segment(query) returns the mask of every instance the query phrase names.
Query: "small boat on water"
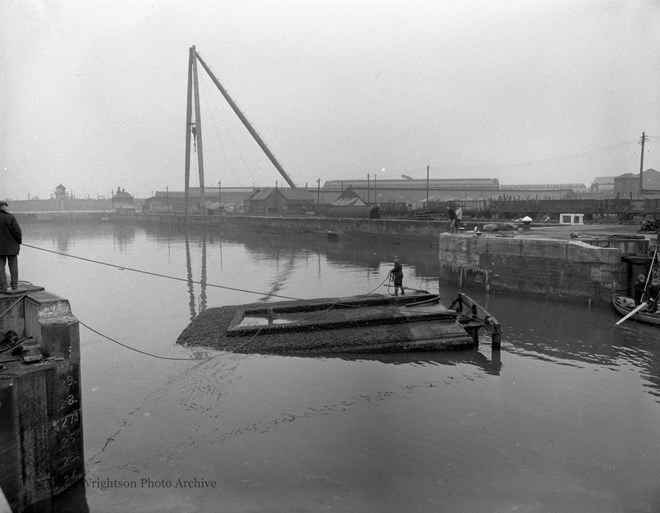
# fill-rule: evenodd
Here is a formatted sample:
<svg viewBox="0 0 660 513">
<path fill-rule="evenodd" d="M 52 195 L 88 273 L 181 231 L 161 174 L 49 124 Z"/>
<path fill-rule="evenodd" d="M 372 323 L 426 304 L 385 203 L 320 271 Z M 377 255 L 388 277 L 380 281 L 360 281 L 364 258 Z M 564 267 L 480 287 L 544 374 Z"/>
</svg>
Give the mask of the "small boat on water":
<svg viewBox="0 0 660 513">
<path fill-rule="evenodd" d="M 613 296 L 613 305 L 616 311 L 617 311 L 624 316 L 629 315 L 636 307 L 634 300 L 630 297 L 619 295 Z M 633 319 L 638 321 L 657 326 L 660 326 L 660 312 L 654 312 L 652 313 L 645 309 L 642 309 L 628 318 Z"/>
<path fill-rule="evenodd" d="M 423 291 L 397 296 L 376 294 L 350 297 L 284 301 L 275 303 L 255 303 L 207 309 L 195 318 L 179 337 L 177 344 L 202 346 L 242 353 L 318 354 L 329 353 L 371 353 L 454 350 L 474 347 L 479 341 L 479 330 L 484 328 L 490 333 L 493 347 L 499 347 L 501 334 L 498 321 L 467 295 L 461 293 L 449 308 L 440 303 L 440 296 Z"/>
</svg>

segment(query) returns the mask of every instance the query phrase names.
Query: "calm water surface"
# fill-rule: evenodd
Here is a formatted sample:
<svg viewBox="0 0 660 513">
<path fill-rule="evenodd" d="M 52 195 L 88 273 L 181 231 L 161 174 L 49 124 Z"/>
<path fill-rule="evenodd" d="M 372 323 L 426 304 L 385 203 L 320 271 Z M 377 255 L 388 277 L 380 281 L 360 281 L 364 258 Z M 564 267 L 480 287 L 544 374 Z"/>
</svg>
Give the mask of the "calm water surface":
<svg viewBox="0 0 660 513">
<path fill-rule="evenodd" d="M 87 474 L 85 498 L 91 512 L 306 512 L 329 511 L 382 512 L 660 512 L 660 330 L 633 323 L 615 329 L 616 315 L 607 309 L 475 294 L 501 322 L 505 330 L 501 351 L 493 353 L 486 338 L 475 351 L 358 358 L 240 355 L 175 345 L 175 340 L 192 318 L 205 308 L 254 301 L 276 301 L 268 293 L 301 298 L 342 296 L 388 290 L 383 285 L 395 253 L 401 257 L 407 287 L 423 287 L 451 299 L 457 290 L 437 283 L 437 256 L 432 248 L 373 241 L 334 244 L 313 238 L 170 231 L 160 227 L 24 224 L 25 244 L 111 264 L 104 265 L 25 247 L 20 255 L 21 277 L 69 299 L 78 320 L 122 343 L 163 357 L 210 359 L 193 361 L 164 360 L 129 351 L 81 326 L 83 415 Z M 130 271 L 137 268 L 176 279 Z M 250 290 L 257 294 L 219 288 L 214 285 Z"/>
</svg>

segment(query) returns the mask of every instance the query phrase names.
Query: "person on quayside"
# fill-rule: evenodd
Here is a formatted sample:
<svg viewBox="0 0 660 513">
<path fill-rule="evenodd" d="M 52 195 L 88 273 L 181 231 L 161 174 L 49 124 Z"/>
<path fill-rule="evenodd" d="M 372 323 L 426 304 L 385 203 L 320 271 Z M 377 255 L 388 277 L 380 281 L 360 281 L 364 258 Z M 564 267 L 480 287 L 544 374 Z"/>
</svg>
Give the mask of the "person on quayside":
<svg viewBox="0 0 660 513">
<path fill-rule="evenodd" d="M 10 285 L 12 290 L 18 289 L 18 256 L 22 242 L 22 232 L 20 227 L 14 216 L 7 211 L 8 203 L 5 201 L 0 201 L 0 263 L 1 267 L 0 278 L 0 291 L 7 291 L 7 280 L 5 270 L 8 263 L 10 275 Z"/>
</svg>

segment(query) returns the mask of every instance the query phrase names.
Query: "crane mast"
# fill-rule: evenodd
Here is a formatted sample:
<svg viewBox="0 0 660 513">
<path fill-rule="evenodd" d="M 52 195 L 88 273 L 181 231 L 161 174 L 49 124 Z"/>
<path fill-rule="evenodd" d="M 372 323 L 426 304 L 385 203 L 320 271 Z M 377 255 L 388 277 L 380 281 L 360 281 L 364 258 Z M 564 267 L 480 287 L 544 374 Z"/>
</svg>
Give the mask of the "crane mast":
<svg viewBox="0 0 660 513">
<path fill-rule="evenodd" d="M 212 71 L 197 52 L 194 45 L 189 50 L 187 101 L 186 136 L 185 177 L 185 193 L 186 213 L 188 213 L 190 170 L 191 135 L 194 135 L 197 150 L 200 187 L 201 191 L 200 201 L 204 204 L 204 178 L 201 117 L 199 102 L 199 87 L 197 71 L 197 62 L 199 62 L 242 123 L 277 170 L 292 189 L 296 188 L 295 184 L 263 140 L 242 112 Z M 194 98 L 195 123 L 192 119 L 193 103 Z"/>
</svg>

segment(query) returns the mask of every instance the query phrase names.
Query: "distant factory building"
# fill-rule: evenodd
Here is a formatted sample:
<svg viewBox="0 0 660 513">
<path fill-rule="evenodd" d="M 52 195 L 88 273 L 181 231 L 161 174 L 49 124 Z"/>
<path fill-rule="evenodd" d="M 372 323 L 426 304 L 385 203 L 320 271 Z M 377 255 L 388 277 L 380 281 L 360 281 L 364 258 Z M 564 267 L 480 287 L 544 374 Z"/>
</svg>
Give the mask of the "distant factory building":
<svg viewBox="0 0 660 513">
<path fill-rule="evenodd" d="M 283 215 L 295 213 L 302 213 L 313 210 L 315 205 L 315 199 L 313 193 L 300 189 L 289 189 L 276 187 L 274 188 L 268 188 L 256 189 L 244 202 L 246 213 L 257 215 Z"/>
<path fill-rule="evenodd" d="M 331 203 L 331 207 L 362 207 L 366 206 L 366 202 L 355 192 L 350 185 L 347 189 L 342 192 L 338 199 Z"/>
<path fill-rule="evenodd" d="M 368 180 L 336 180 L 326 181 L 321 192 L 326 203 L 333 203 L 348 186 L 364 199 L 367 204 L 383 205 L 387 203 L 405 204 L 415 208 L 425 208 L 426 202 L 437 202 L 491 199 L 573 199 L 587 196 L 591 193 L 586 186 L 580 183 L 503 185 L 495 178 L 433 179 L 386 179 L 380 180 L 376 178 Z"/>
<path fill-rule="evenodd" d="M 204 187 L 204 200 L 205 208 L 210 208 L 215 212 L 220 210 L 218 203 L 223 207 L 224 211 L 231 212 L 242 211 L 243 203 L 255 190 L 251 187 Z M 156 191 L 154 196 L 145 200 L 145 211 L 154 212 L 171 212 L 182 213 L 186 211 L 185 191 L 163 190 L 165 191 Z M 201 200 L 202 196 L 200 187 L 190 187 L 189 192 L 188 204 L 190 214 L 198 214 L 202 211 Z"/>
<path fill-rule="evenodd" d="M 374 205 L 367 205 L 365 201 L 349 186 L 336 200 L 332 202 L 326 214 L 331 217 L 352 218 L 359 218 L 380 219 L 380 210 L 378 206 Z"/>
<path fill-rule="evenodd" d="M 491 178 L 423 179 L 412 179 L 408 177 L 400 179 L 379 179 L 375 175 L 374 178 L 354 180 L 329 180 L 324 183 L 321 193 L 324 200 L 320 203 L 333 203 L 350 186 L 367 204 L 400 203 L 411 205 L 426 199 L 429 195 L 447 197 L 481 197 L 488 196 L 500 190 L 499 179 Z"/>
<path fill-rule="evenodd" d="M 512 199 L 576 199 L 588 197 L 592 194 L 585 184 L 579 183 L 562 183 L 558 184 L 530 184 L 508 185 L 501 185 L 500 194 L 505 197 Z"/>
<path fill-rule="evenodd" d="M 604 199 L 613 197 L 614 195 L 615 176 L 601 176 L 599 177 L 595 177 L 591 185 L 591 191 L 596 197 Z"/>
<path fill-rule="evenodd" d="M 660 172 L 650 168 L 643 172 L 642 177 L 643 191 L 640 195 L 640 174 L 625 173 L 614 178 L 614 197 L 624 199 L 637 199 L 641 197 L 656 197 L 660 196 Z"/>
</svg>

